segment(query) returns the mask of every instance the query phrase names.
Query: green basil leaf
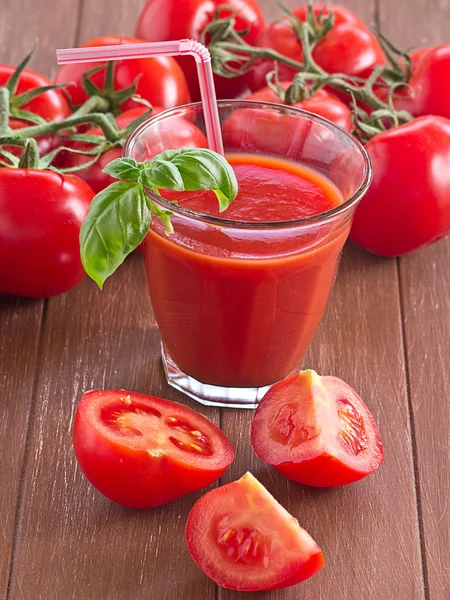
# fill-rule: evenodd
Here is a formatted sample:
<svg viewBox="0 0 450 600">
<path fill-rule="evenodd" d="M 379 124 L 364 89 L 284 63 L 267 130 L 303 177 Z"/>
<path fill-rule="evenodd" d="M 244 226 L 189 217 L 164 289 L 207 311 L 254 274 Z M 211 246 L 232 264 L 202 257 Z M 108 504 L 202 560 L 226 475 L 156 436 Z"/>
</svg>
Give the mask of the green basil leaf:
<svg viewBox="0 0 450 600">
<path fill-rule="evenodd" d="M 166 210 L 161 209 L 156 203 L 149 199 L 149 204 L 152 215 L 158 217 L 162 222 L 164 226 L 167 235 L 171 235 L 174 231 L 173 226 L 171 222 L 171 218 L 170 218 L 173 214 L 173 212 Z"/>
<path fill-rule="evenodd" d="M 114 178 L 124 181 L 137 181 L 141 172 L 141 170 L 136 160 L 127 156 L 126 158 L 119 158 L 112 161 L 106 165 L 103 171 L 104 172 Z"/>
<path fill-rule="evenodd" d="M 224 211 L 235 198 L 238 191 L 236 176 L 231 166 L 224 157 L 208 149 L 190 148 L 183 148 L 176 150 L 168 150 L 155 157 L 145 170 L 147 176 L 158 188 L 175 189 L 182 191 L 179 187 L 174 188 L 168 185 L 173 181 L 179 186 L 179 178 L 174 175 L 174 166 L 178 172 L 182 180 L 185 190 L 193 191 L 207 189 L 213 190 L 218 195 L 220 212 Z M 171 165 L 170 172 L 167 165 Z"/>
<path fill-rule="evenodd" d="M 142 185 L 136 182 L 122 181 L 113 184 L 95 196 L 91 203 L 89 213 L 81 228 L 80 239 L 81 258 L 85 271 L 98 285 L 102 289 L 104 282 L 122 263 L 128 254 L 132 252 L 143 240 L 149 229 L 151 217 L 151 212 L 147 196 Z"/>
<path fill-rule="evenodd" d="M 168 189 L 178 191 L 184 191 L 185 189 L 183 178 L 178 168 L 173 164 L 167 161 L 161 161 L 155 169 L 151 169 L 151 165 L 141 173 L 139 181 L 146 187 L 153 189 Z"/>
</svg>

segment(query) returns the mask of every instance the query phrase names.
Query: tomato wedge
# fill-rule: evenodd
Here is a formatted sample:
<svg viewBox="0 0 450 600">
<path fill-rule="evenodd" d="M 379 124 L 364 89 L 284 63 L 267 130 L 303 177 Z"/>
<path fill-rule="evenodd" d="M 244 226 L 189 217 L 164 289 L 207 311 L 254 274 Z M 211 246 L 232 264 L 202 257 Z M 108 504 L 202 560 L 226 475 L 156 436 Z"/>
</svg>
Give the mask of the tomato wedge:
<svg viewBox="0 0 450 600">
<path fill-rule="evenodd" d="M 89 481 L 103 494 L 117 503 L 134 508 L 149 508 L 164 504 L 190 492 L 203 488 L 218 479 L 233 461 L 234 451 L 229 441 L 221 431 L 205 417 L 186 406 L 155 397 L 122 390 L 89 391 L 82 397 L 76 413 L 73 431 L 73 440 L 76 457 L 82 470 Z"/>
<path fill-rule="evenodd" d="M 186 538 L 190 554 L 199 567 L 216 583 L 227 588 L 244 591 L 274 590 L 292 586 L 312 576 L 324 566 L 323 556 L 319 547 L 308 533 L 300 527 L 297 520 L 287 512 L 251 473 L 247 472 L 241 479 L 210 491 L 199 499 L 192 509 L 187 521 Z"/>
<path fill-rule="evenodd" d="M 353 389 L 343 381 L 334 377 L 320 377 L 315 371 L 307 370 L 292 375 L 271 387 L 261 401 L 255 413 L 251 428 L 251 437 L 254 450 L 259 457 L 290 479 L 309 486 L 328 487 L 352 483 L 366 476 L 379 468 L 383 461 L 384 453 L 380 435 L 375 422 L 367 407 Z"/>
</svg>

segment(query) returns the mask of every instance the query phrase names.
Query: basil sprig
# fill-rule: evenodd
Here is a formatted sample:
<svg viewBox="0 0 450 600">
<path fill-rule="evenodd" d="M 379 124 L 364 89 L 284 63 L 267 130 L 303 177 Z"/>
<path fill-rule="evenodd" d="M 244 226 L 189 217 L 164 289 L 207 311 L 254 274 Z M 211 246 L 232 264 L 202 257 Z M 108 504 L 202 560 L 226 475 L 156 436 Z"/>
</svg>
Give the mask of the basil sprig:
<svg viewBox="0 0 450 600">
<path fill-rule="evenodd" d="M 151 198 L 146 190 L 156 193 L 161 189 L 180 191 L 188 190 L 192 191 L 210 189 L 215 193 L 218 199 L 220 212 L 224 211 L 236 196 L 238 190 L 237 181 L 233 170 L 224 157 L 208 149 L 184 148 L 176 150 L 168 150 L 158 155 L 150 162 L 138 162 L 132 158 L 122 158 L 111 161 L 103 171 L 118 180 L 95 196 L 91 203 L 89 212 L 81 228 L 80 237 L 81 261 L 86 272 L 102 290 L 105 281 L 143 240 L 148 231 L 153 217 L 158 217 L 164 225 L 167 234 L 171 234 L 173 230 L 170 218 L 173 212 L 161 209 Z"/>
</svg>

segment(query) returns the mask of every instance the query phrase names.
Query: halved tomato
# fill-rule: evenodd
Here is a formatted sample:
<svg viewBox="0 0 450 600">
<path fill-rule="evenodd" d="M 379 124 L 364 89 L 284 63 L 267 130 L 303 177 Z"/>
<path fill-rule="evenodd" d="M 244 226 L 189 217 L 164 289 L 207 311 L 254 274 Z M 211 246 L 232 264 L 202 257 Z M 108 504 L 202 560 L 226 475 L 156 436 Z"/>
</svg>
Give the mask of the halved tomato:
<svg viewBox="0 0 450 600">
<path fill-rule="evenodd" d="M 375 471 L 383 463 L 384 453 L 380 435 L 373 417 L 362 400 L 350 386 L 336 377 L 320 377 L 313 369 L 293 374 L 270 388 L 256 410 L 251 427 L 251 438 L 255 453 L 264 461 L 273 466 L 286 477 L 303 484 L 318 487 L 329 487 L 352 483 Z"/>
<path fill-rule="evenodd" d="M 89 391 L 82 397 L 76 413 L 73 431 L 73 440 L 76 457 L 83 472 L 91 483 L 103 494 L 115 502 L 134 508 L 147 508 L 161 505 L 188 493 L 207 486 L 219 478 L 233 461 L 234 453 L 232 446 L 221 430 L 205 417 L 186 406 L 155 397 L 122 390 Z"/>
<path fill-rule="evenodd" d="M 286 511 L 267 490 L 251 473 L 247 472 L 241 479 L 210 491 L 199 499 L 192 509 L 187 521 L 186 538 L 190 554 L 199 567 L 216 583 L 227 588 L 243 591 L 274 590 L 292 586 L 312 576 L 324 566 L 323 555 L 318 545 L 291 514 Z"/>
</svg>

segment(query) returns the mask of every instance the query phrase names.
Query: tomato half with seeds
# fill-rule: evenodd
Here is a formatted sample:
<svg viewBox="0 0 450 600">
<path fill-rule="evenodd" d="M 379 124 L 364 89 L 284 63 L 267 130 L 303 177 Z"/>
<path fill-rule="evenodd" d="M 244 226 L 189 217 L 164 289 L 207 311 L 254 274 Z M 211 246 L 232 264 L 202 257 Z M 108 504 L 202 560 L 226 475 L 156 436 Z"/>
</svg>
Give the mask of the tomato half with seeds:
<svg viewBox="0 0 450 600">
<path fill-rule="evenodd" d="M 321 377 L 314 371 L 309 370 L 295 373 L 271 387 L 262 400 L 255 413 L 251 428 L 251 437 L 254 450 L 259 457 L 290 479 L 303 484 L 316 487 L 328 487 L 349 484 L 363 478 L 380 467 L 383 461 L 384 455 L 380 434 L 371 413 L 362 400 L 350 386 L 336 377 Z"/>
<path fill-rule="evenodd" d="M 248 471 L 241 479 L 210 491 L 199 499 L 192 509 L 187 521 L 186 538 L 190 554 L 199 567 L 216 583 L 226 588 L 242 591 L 276 590 L 292 586 L 312 576 L 324 566 L 323 555 L 318 545 L 291 514 L 279 504 L 267 489 Z"/>
<path fill-rule="evenodd" d="M 152 396 L 120 390 L 98 390 L 85 393 L 77 409 L 73 431 L 73 443 L 76 456 L 83 473 L 95 488 L 114 502 L 133 508 L 147 508 L 159 506 L 186 494 L 207 486 L 219 478 L 232 462 L 234 457 L 233 449 L 229 441 L 219 428 L 202 415 L 186 406 Z"/>
</svg>

